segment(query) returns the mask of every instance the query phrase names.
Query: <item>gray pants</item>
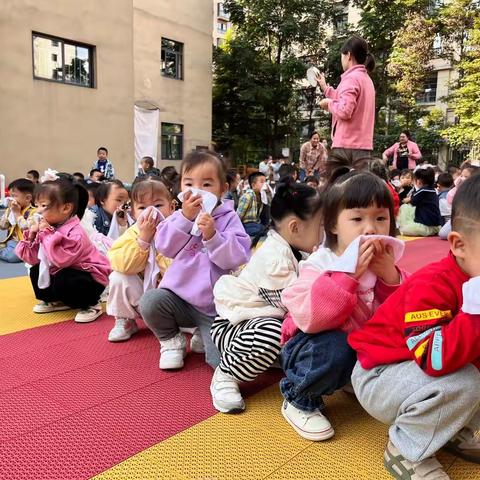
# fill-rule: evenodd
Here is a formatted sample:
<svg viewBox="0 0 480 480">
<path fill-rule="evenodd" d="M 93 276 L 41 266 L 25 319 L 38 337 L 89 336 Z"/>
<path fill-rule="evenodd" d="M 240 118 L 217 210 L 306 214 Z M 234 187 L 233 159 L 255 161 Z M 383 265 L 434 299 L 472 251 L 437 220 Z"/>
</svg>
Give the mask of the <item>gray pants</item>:
<svg viewBox="0 0 480 480">
<path fill-rule="evenodd" d="M 356 149 L 338 148 L 332 148 L 327 161 L 327 170 L 330 174 L 337 168 L 345 166 L 359 170 L 363 170 L 367 169 L 372 159 L 372 152 L 369 150 Z"/>
<path fill-rule="evenodd" d="M 420 461 L 433 455 L 458 433 L 462 428 L 467 427 L 475 432 L 480 428 L 480 373 L 476 367 L 469 365 L 458 371 L 441 377 L 431 377 L 424 373 L 414 361 L 407 361 L 402 363 L 381 366 L 368 370 L 363 369 L 358 361 L 352 375 L 352 384 L 359 401 L 368 413 L 378 420 L 386 424 L 390 424 L 389 437 L 405 458 L 413 462 Z"/>
<path fill-rule="evenodd" d="M 170 290 L 160 288 L 158 289 L 147 291 L 140 300 L 140 312 L 145 322 L 155 335 L 160 342 L 171 339 L 178 334 L 181 328 L 187 328 L 198 327 L 203 340 L 205 350 L 206 362 L 215 369 L 220 363 L 220 354 L 211 338 L 210 331 L 214 318 L 206 315 L 197 310 Z"/>
</svg>

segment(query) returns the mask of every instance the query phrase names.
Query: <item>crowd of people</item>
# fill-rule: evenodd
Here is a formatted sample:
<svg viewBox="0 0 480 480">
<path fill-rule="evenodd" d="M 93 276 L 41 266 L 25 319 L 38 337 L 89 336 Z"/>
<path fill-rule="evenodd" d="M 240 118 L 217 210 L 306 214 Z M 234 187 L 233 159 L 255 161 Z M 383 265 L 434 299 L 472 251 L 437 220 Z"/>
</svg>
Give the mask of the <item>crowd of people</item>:
<svg viewBox="0 0 480 480">
<path fill-rule="evenodd" d="M 139 174 L 129 189 L 117 178 L 103 146 L 87 180 L 79 173 L 69 174 L 49 171 L 42 177 L 33 171 L 9 184 L 10 202 L 0 224 L 9 231 L 0 259 L 28 263 L 33 294 L 39 301 L 32 311 L 39 314 L 72 308 L 79 309 L 74 321 L 87 324 L 102 315 L 101 297 L 106 299 L 106 312 L 114 318 L 108 342 L 128 341 L 137 331 L 140 317 L 159 342 L 160 370 L 182 369 L 188 352 L 203 353 L 213 372 L 210 390 L 214 407 L 225 414 L 245 411 L 242 387 L 270 368 L 283 369 L 281 414 L 296 433 L 307 440 L 322 441 L 334 436 L 334 425 L 329 421 L 323 398 L 341 389 L 351 390 L 368 413 L 391 428 L 384 456 L 385 468 L 397 479 L 449 479 L 435 455 L 442 447 L 464 459 L 480 464 L 480 388 L 480 174 L 470 163 L 443 172 L 414 158 L 416 151 L 408 138 L 379 159 L 370 159 L 371 145 L 349 136 L 349 117 L 361 118 L 344 101 L 340 93 L 319 80 L 327 98 L 323 106 L 337 116 L 335 134 L 342 137 L 329 149 L 314 132 L 300 155 L 300 168 L 269 156 L 245 179 L 227 168 L 223 159 L 211 151 L 192 151 L 184 157 L 178 173 L 172 166 L 159 172 L 150 157 L 143 158 Z M 451 248 L 448 256 L 412 274 L 398 267 L 405 245 L 395 234 L 429 236 L 441 232 Z M 372 60 L 363 43 L 356 39 L 341 52 L 348 91 L 358 75 L 368 91 L 367 71 Z M 362 98 L 367 110 L 372 99 Z"/>
</svg>

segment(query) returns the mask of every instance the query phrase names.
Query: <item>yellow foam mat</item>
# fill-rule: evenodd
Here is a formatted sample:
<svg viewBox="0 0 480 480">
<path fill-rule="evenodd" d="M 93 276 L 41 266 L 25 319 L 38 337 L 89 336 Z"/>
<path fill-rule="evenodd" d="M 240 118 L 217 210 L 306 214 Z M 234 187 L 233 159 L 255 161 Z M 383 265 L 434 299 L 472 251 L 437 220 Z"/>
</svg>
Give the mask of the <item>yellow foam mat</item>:
<svg viewBox="0 0 480 480">
<path fill-rule="evenodd" d="M 196 480 L 252 480 L 256 479 L 295 480 L 307 479 L 316 480 L 386 480 L 391 478 L 383 466 L 383 452 L 387 439 L 387 427 L 369 417 L 353 397 L 341 391 L 327 399 L 327 414 L 336 431 L 335 437 L 327 442 L 309 442 L 299 437 L 285 421 L 280 412 L 282 400 L 277 384 L 247 399 L 247 410 L 241 415 L 228 415 L 218 414 L 193 427 L 143 451 L 95 477 L 96 480 L 159 480 L 163 479 Z M 480 479 L 480 467 L 457 460 L 451 455 L 440 453 L 438 458 L 451 475 L 452 480 Z"/>
<path fill-rule="evenodd" d="M 51 324 L 57 323 L 74 318 L 75 311 L 70 310 L 45 314 L 36 314 L 32 312 L 33 306 L 38 302 L 35 298 L 29 277 L 24 276 L 10 279 L 0 279 L 0 335 L 4 335 L 31 328 Z"/>
</svg>

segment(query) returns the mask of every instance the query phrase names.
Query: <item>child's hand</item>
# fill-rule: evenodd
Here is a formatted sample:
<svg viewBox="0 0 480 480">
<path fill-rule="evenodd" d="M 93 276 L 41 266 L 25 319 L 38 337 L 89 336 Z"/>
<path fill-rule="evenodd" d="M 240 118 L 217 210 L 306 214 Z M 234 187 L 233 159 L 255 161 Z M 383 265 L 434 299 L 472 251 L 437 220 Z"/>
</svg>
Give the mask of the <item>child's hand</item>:
<svg viewBox="0 0 480 480">
<path fill-rule="evenodd" d="M 375 240 L 373 243 L 375 247 L 375 253 L 369 267 L 370 269 L 375 275 L 386 283 L 392 285 L 398 285 L 400 282 L 400 276 L 398 271 L 395 266 L 395 261 L 393 247 L 389 245 L 385 245 L 381 240 Z"/>
<path fill-rule="evenodd" d="M 215 222 L 213 218 L 210 214 L 206 213 L 201 213 L 198 217 L 197 225 L 202 234 L 204 241 L 208 241 L 214 236 L 216 232 L 215 227 Z"/>
<path fill-rule="evenodd" d="M 21 214 L 21 207 L 16 200 L 12 200 L 10 204 L 10 209 L 16 217 Z"/>
<path fill-rule="evenodd" d="M 182 205 L 182 212 L 185 217 L 190 221 L 194 221 L 201 209 L 202 203 L 202 197 L 199 195 L 195 195 L 190 191 L 185 194 L 184 199 Z"/>
<path fill-rule="evenodd" d="M 119 226 L 123 227 L 127 226 L 127 212 L 121 207 L 119 207 L 116 211 L 117 222 Z"/>
<path fill-rule="evenodd" d="M 359 249 L 359 255 L 357 263 L 356 271 L 351 275 L 357 280 L 366 272 L 369 267 L 375 253 L 375 246 L 372 241 L 368 240 L 362 244 Z"/>
<path fill-rule="evenodd" d="M 42 217 L 40 221 L 38 223 L 38 227 L 39 231 L 43 231 L 52 228 L 50 224 Z"/>
<path fill-rule="evenodd" d="M 159 222 L 157 218 L 155 218 L 155 211 L 153 208 L 148 214 L 140 217 L 137 223 L 139 230 L 139 239 L 146 243 L 150 244 L 153 239 L 156 232 L 156 229 Z M 156 216 L 159 217 L 158 211 Z"/>
<path fill-rule="evenodd" d="M 411 199 L 410 197 L 406 197 L 403 201 L 403 204 L 406 204 L 411 203 Z"/>
<path fill-rule="evenodd" d="M 39 230 L 39 223 L 34 223 L 29 230 L 29 241 L 33 241 L 36 237 Z"/>
</svg>

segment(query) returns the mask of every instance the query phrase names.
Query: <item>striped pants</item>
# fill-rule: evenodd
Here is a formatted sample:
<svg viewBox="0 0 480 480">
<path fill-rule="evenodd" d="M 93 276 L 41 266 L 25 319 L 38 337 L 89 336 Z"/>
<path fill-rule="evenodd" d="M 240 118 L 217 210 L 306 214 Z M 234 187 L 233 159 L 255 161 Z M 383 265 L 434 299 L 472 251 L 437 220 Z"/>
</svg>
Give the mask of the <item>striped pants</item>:
<svg viewBox="0 0 480 480">
<path fill-rule="evenodd" d="M 228 320 L 216 319 L 212 325 L 211 335 L 214 342 L 221 354 L 220 368 L 223 372 L 232 376 L 238 381 L 252 381 L 260 374 L 267 370 L 278 358 L 281 348 L 280 341 L 282 320 L 275 318 L 258 317 L 233 326 Z"/>
</svg>

